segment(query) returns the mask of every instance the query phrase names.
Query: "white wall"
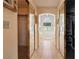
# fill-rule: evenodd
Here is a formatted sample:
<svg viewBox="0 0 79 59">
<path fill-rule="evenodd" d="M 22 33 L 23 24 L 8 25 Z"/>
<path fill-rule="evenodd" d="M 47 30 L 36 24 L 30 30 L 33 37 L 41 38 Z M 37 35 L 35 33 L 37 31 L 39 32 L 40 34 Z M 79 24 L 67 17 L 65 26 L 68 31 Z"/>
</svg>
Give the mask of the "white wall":
<svg viewBox="0 0 79 59">
<path fill-rule="evenodd" d="M 58 51 L 60 49 L 60 45 L 59 34 L 59 24 L 57 24 L 57 33 L 56 31 L 57 35 L 56 37 L 57 41 L 56 39 L 57 43 L 57 45 L 56 43 Z"/>
<path fill-rule="evenodd" d="M 38 29 L 38 25 L 36 23 L 35 25 L 35 51 L 38 47 L 38 32 L 37 34 Z"/>
<path fill-rule="evenodd" d="M 63 56 L 64 56 L 64 14 L 60 14 L 60 50 Z"/>
<path fill-rule="evenodd" d="M 18 48 L 18 44 L 17 31 L 17 13 L 11 11 L 5 8 L 4 8 L 3 12 L 4 16 L 3 14 L 4 21 L 8 21 L 9 23 L 9 28 L 4 28 L 3 31 L 3 36 L 4 34 L 3 39 L 4 37 L 3 42 L 3 51 L 4 55 L 3 58 L 6 59 L 18 59 L 18 50 L 17 52 Z"/>
<path fill-rule="evenodd" d="M 34 14 L 30 14 L 30 55 L 31 57 L 34 51 L 35 47 L 34 34 Z"/>
</svg>

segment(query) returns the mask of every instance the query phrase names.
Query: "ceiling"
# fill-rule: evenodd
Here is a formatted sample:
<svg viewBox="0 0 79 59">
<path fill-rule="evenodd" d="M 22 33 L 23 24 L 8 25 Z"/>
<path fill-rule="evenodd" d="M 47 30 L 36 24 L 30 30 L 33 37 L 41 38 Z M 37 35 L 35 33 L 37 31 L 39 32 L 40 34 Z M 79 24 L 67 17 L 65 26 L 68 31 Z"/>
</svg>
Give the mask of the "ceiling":
<svg viewBox="0 0 79 59">
<path fill-rule="evenodd" d="M 61 0 L 29 0 L 31 3 L 37 7 L 57 7 L 59 3 Z M 18 0 L 18 7 L 26 7 L 27 5 L 26 1 L 28 0 Z"/>
<path fill-rule="evenodd" d="M 33 1 L 32 1 L 35 5 L 37 7 L 57 7 L 59 3 L 61 0 L 35 0 Z"/>
<path fill-rule="evenodd" d="M 61 0 L 29 0 L 31 3 L 37 7 L 57 7 L 59 3 Z M 27 6 L 26 0 L 18 0 L 18 6 L 19 8 L 22 7 L 20 8 L 25 7 Z"/>
</svg>

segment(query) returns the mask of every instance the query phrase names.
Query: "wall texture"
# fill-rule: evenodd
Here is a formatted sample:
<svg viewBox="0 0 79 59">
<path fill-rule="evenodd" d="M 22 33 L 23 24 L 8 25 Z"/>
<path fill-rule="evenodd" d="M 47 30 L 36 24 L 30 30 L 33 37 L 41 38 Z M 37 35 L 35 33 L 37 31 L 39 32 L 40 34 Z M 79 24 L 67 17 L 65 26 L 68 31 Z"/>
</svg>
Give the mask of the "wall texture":
<svg viewBox="0 0 79 59">
<path fill-rule="evenodd" d="M 3 21 L 5 22 L 6 20 L 9 24 L 9 27 L 8 28 L 4 28 L 3 31 L 4 38 L 3 36 L 4 40 L 3 38 L 4 45 L 3 43 L 3 49 L 4 57 L 2 58 L 7 59 L 18 59 L 18 51 L 17 53 L 18 49 L 18 46 L 17 48 L 18 44 L 18 40 L 16 39 L 18 39 L 17 34 L 17 13 L 11 11 L 5 8 L 4 7 L 3 13 L 4 11 L 3 15 L 4 14 L 3 18 L 5 19 Z M 5 24 L 5 26 L 6 26 L 6 25 Z"/>
</svg>

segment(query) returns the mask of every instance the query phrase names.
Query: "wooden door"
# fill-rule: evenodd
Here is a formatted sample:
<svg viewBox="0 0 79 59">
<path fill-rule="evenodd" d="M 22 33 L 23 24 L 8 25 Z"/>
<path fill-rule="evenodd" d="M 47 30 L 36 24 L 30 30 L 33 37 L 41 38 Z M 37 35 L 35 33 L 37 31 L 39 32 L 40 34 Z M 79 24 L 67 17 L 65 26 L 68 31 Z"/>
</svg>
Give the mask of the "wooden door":
<svg viewBox="0 0 79 59">
<path fill-rule="evenodd" d="M 18 16 L 18 59 L 29 59 L 29 21 L 28 17 L 30 17 L 28 15 L 24 16 L 25 15 L 22 15 Z"/>
</svg>

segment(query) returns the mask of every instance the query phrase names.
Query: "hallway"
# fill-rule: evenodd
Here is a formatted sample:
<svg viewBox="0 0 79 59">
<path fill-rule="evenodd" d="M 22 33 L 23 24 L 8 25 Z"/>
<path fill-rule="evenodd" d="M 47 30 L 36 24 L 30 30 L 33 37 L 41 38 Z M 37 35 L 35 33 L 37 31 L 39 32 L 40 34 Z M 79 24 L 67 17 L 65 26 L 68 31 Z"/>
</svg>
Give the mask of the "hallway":
<svg viewBox="0 0 79 59">
<path fill-rule="evenodd" d="M 9 27 L 10 24 L 11 27 L 10 29 L 8 28 L 8 30 L 4 30 L 5 38 L 5 43 L 6 41 L 4 48 L 6 52 L 5 51 L 5 57 L 4 59 L 64 59 L 65 57 L 65 36 L 64 38 L 65 32 L 65 22 L 64 15 L 65 17 L 64 12 L 64 4 L 65 0 L 18 0 L 17 3 L 18 1 L 17 6 L 18 4 L 18 10 L 15 12 L 12 11 L 7 9 L 8 8 L 4 8 L 5 20 L 3 21 L 8 21 L 8 25 L 7 23 L 8 27 Z M 12 13 L 13 15 L 14 13 L 14 18 L 16 18 L 16 19 L 11 21 L 12 16 L 13 17 Z M 6 56 L 6 55 L 7 54 L 8 54 L 9 57 L 10 55 L 14 58 L 10 58 Z M 14 56 L 9 53 L 11 52 L 14 53 Z M 6 49 L 7 45 L 7 43 L 9 47 Z M 8 15 L 7 14 L 11 15 L 7 18 Z M 7 53 L 7 50 L 9 51 L 10 50 L 10 52 L 9 52 Z M 14 37 L 16 38 L 14 42 Z M 11 23 L 9 24 L 9 21 Z M 9 35 L 6 34 L 9 33 Z M 12 44 L 16 43 L 15 44 L 15 45 Z M 7 40 L 8 38 L 8 42 Z M 14 52 L 16 52 L 15 54 Z M 13 57 L 15 56 L 15 58 Z"/>
<path fill-rule="evenodd" d="M 54 44 L 54 39 L 53 42 L 50 40 L 49 39 L 44 39 L 41 43 L 40 47 L 39 47 L 40 48 L 36 50 L 32 57 L 31 57 L 31 59 L 63 59 L 62 57 L 56 48 Z M 52 44 L 53 43 L 53 44 Z"/>
</svg>

